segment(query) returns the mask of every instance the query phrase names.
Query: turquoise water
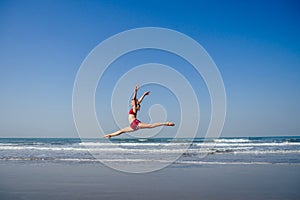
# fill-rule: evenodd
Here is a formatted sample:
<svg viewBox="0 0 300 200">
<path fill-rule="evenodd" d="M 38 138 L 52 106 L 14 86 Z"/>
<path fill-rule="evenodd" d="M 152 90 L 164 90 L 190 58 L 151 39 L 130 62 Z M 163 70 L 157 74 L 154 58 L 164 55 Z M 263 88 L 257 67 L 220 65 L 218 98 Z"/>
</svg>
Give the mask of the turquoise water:
<svg viewBox="0 0 300 200">
<path fill-rule="evenodd" d="M 84 140 L 73 138 L 4 138 L 0 139 L 0 162 L 43 162 L 96 163 L 103 159 L 107 162 L 117 162 L 121 164 L 124 162 L 169 162 L 169 158 L 175 154 L 181 156 L 174 161 L 174 165 L 188 166 L 193 165 L 220 164 L 300 164 L 300 137 L 291 136 L 289 137 L 246 137 L 207 139 L 203 138 L 187 139 L 156 138 L 148 139 L 124 139 L 114 138 L 110 140 L 104 139 L 84 139 Z"/>
</svg>

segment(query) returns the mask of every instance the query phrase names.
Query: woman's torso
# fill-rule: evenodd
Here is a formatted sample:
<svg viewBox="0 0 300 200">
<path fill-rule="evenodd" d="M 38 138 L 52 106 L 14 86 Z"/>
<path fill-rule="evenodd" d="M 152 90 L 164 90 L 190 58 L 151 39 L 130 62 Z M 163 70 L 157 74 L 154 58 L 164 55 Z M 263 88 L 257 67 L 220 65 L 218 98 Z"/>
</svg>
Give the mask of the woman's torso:
<svg viewBox="0 0 300 200">
<path fill-rule="evenodd" d="M 133 108 L 131 108 L 129 112 L 128 119 L 130 124 L 131 123 L 132 123 L 133 120 L 136 119 L 136 112 L 133 111 Z"/>
</svg>

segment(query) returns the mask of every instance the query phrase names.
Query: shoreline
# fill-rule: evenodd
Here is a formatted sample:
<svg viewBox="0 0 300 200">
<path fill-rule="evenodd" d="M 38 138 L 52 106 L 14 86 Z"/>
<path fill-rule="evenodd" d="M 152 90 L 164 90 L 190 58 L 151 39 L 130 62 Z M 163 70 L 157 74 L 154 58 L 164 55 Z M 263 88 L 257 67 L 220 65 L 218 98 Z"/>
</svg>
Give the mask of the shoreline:
<svg viewBox="0 0 300 200">
<path fill-rule="evenodd" d="M 179 138 L 175 138 L 178 139 L 220 139 L 225 138 L 223 139 L 240 138 L 282 138 L 299 138 L 300 140 L 300 135 L 271 135 L 269 136 L 228 136 L 210 137 L 204 137 L 186 138 L 185 137 Z M 0 137 L 0 141 L 2 139 L 89 139 L 87 140 L 93 139 L 91 140 L 98 139 L 104 139 L 108 140 L 110 139 L 98 137 L 96 138 L 90 138 L 72 137 Z M 113 137 L 112 140 L 117 139 L 115 140 L 121 139 L 119 140 L 126 139 L 175 139 L 172 137 L 155 137 L 147 138 L 139 137 L 141 138 L 131 137 L 125 137 L 121 136 L 123 137 Z"/>
</svg>

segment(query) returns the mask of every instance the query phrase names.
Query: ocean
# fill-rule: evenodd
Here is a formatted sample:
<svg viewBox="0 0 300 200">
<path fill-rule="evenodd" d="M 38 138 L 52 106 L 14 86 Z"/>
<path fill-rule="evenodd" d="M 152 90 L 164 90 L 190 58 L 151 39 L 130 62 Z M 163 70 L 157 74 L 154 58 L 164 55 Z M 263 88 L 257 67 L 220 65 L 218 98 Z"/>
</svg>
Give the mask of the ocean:
<svg viewBox="0 0 300 200">
<path fill-rule="evenodd" d="M 240 137 L 209 139 L 205 138 L 183 139 L 159 138 L 143 139 L 123 139 L 117 138 L 109 139 L 89 139 L 67 138 L 0 138 L 0 162 L 45 162 L 58 162 L 74 164 L 75 163 L 97 163 L 101 162 L 118 165 L 126 164 L 130 163 L 132 165 L 143 163 L 145 165 L 156 162 L 163 163 L 172 163 L 172 166 L 178 166 L 183 167 L 187 166 L 216 165 L 230 165 L 234 164 L 257 165 L 261 164 L 266 165 L 280 164 L 281 165 L 300 165 L 300 136 L 290 136 L 288 137 Z"/>
</svg>

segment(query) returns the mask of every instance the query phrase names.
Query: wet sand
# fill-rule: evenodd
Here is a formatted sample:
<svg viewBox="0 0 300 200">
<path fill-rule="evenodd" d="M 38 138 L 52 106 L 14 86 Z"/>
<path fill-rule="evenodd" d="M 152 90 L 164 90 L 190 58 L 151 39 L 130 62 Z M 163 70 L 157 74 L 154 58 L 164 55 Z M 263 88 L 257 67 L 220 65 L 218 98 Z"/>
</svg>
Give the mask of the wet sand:
<svg viewBox="0 0 300 200">
<path fill-rule="evenodd" d="M 36 163 L 22 162 L 2 161 L 0 164 L 0 200 L 13 199 L 26 199 L 30 200 L 41 199 L 62 199 L 66 200 L 71 199 L 147 199 L 240 199 L 300 199 L 300 165 L 294 165 L 213 165 L 191 166 L 181 166 L 173 165 L 167 168 L 155 172 L 144 174 L 129 174 L 116 171 L 106 167 L 101 164 L 79 163 L 53 163 L 42 162 Z"/>
</svg>

